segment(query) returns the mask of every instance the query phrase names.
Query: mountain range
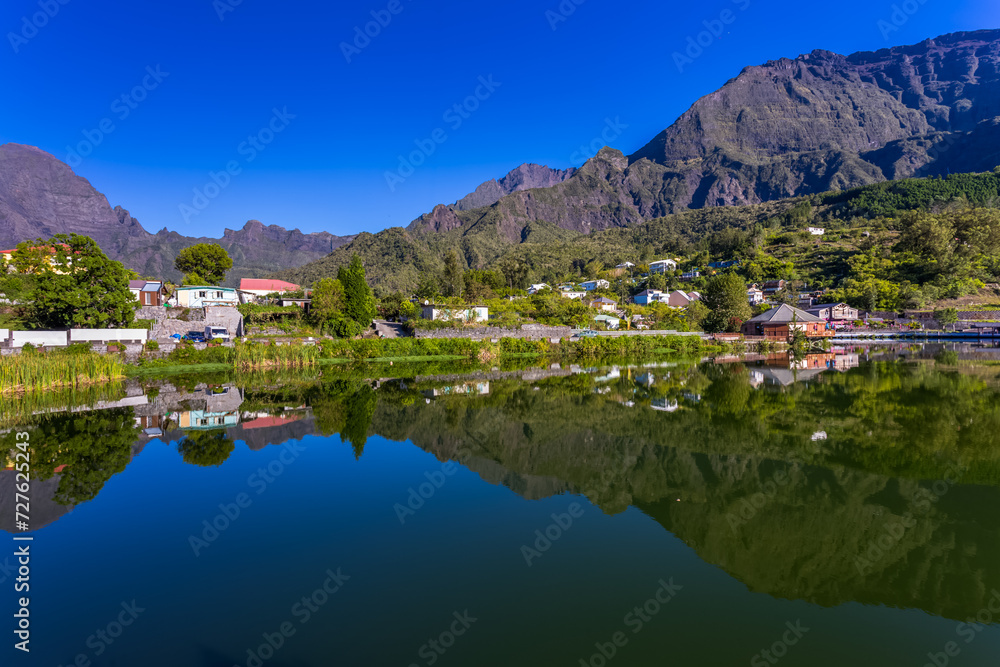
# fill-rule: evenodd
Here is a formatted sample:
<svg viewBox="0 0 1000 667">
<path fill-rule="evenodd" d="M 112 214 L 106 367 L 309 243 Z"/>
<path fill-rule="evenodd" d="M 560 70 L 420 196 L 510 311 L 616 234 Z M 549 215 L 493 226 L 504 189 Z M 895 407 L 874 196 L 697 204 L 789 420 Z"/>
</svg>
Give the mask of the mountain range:
<svg viewBox="0 0 1000 667">
<path fill-rule="evenodd" d="M 280 273 L 288 279 L 305 280 L 331 274 L 357 251 L 367 263 L 377 264 L 379 256 L 393 257 L 393 272 L 375 270 L 374 282 L 396 290 L 411 286 L 420 272 L 437 269 L 444 249 L 455 248 L 468 267 L 488 267 L 526 243 L 550 243 L 613 228 L 633 228 L 658 220 L 672 227 L 671 217 L 695 209 L 754 205 L 897 179 L 992 170 L 1000 161 L 1000 30 L 987 30 L 944 35 L 918 44 L 844 56 L 820 49 L 793 59 L 781 59 L 746 68 L 716 91 L 702 98 L 671 125 L 631 156 L 607 147 L 572 173 L 548 170 L 555 185 L 516 190 L 485 203 L 503 190 L 488 183 L 453 206 L 441 205 L 409 224 L 373 235 L 364 234 L 320 261 Z"/>
<path fill-rule="evenodd" d="M 1000 162 L 1000 29 L 949 34 L 917 44 L 843 55 L 822 50 L 747 67 L 716 91 L 698 100 L 676 121 L 631 155 L 606 147 L 578 169 L 561 170 L 524 163 L 502 178 L 488 181 L 451 205 L 440 205 L 403 227 L 339 238 L 328 233 L 306 234 L 252 221 L 218 240 L 235 258 L 230 279 L 270 274 L 303 283 L 334 272 L 356 252 L 376 270 L 368 272 L 373 283 L 400 290 L 414 286 L 421 272 L 439 270 L 444 252 L 454 247 L 467 267 L 489 267 L 522 244 L 560 243 L 595 231 L 633 227 L 695 209 L 754 205 L 896 179 L 990 170 Z M 65 230 L 92 235 L 112 257 L 143 273 L 177 279 L 171 263 L 179 248 L 202 241 L 164 230 L 152 235 L 123 209 L 110 207 L 104 197 L 57 159 L 35 148 L 10 144 L 0 147 L 0 246 Z"/>
<path fill-rule="evenodd" d="M 0 146 L 0 249 L 12 248 L 22 241 L 50 237 L 58 233 L 77 233 L 93 237 L 107 255 L 146 276 L 178 281 L 182 276 L 172 265 L 179 250 L 196 243 L 211 242 L 221 244 L 233 258 L 234 266 L 227 279 L 227 284 L 237 284 L 243 277 L 261 277 L 282 268 L 294 267 L 319 259 L 352 240 L 354 236 L 340 237 L 324 232 L 307 234 L 251 220 L 240 230 L 226 230 L 222 239 L 186 236 L 164 229 L 154 234 L 149 232 L 121 206 L 111 207 L 106 197 L 64 163 L 53 156 L 35 147 L 10 143 Z"/>
</svg>

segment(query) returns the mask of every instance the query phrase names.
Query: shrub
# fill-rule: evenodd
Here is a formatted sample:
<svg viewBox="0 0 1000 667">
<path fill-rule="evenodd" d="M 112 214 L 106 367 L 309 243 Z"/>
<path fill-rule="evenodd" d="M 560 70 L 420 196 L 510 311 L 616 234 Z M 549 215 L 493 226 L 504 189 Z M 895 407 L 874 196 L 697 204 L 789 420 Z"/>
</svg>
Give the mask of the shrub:
<svg viewBox="0 0 1000 667">
<path fill-rule="evenodd" d="M 59 354 L 71 356 L 87 355 L 91 353 L 92 349 L 90 343 L 73 343 L 59 350 Z"/>
<path fill-rule="evenodd" d="M 145 345 L 145 351 L 159 351 L 160 347 L 157 340 L 149 340 Z"/>
</svg>

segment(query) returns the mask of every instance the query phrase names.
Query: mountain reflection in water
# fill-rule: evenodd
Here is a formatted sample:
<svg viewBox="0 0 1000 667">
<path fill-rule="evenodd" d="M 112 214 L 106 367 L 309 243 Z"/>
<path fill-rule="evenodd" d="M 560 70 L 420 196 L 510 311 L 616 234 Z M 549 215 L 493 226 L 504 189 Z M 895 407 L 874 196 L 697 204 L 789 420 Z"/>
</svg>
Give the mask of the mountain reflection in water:
<svg viewBox="0 0 1000 667">
<path fill-rule="evenodd" d="M 1000 433 L 1000 367 L 981 360 L 983 350 L 908 347 L 838 350 L 792 361 L 782 354 L 753 360 L 721 359 L 706 363 L 623 364 L 611 367 L 558 366 L 516 373 L 484 372 L 466 376 L 366 380 L 321 378 L 259 387 L 237 383 L 130 387 L 128 396 L 103 402 L 100 409 L 41 413 L 16 429 L 31 432 L 36 529 L 63 518 L 73 506 L 90 501 L 146 447 L 169 443 L 188 464 L 220 467 L 239 445 L 258 450 L 315 434 L 336 435 L 361 458 L 369 434 L 412 443 L 442 461 L 451 460 L 529 500 L 580 492 L 611 516 L 635 506 L 752 591 L 831 607 L 850 601 L 921 610 L 961 621 L 983 609 L 1000 584 L 1000 454 L 995 434 Z M 0 498 L 3 529 L 12 533 L 13 497 L 7 491 Z M 0 437 L 4 451 L 13 449 L 14 428 L 5 428 Z M 4 490 L 12 487 L 12 459 L 0 474 Z"/>
</svg>

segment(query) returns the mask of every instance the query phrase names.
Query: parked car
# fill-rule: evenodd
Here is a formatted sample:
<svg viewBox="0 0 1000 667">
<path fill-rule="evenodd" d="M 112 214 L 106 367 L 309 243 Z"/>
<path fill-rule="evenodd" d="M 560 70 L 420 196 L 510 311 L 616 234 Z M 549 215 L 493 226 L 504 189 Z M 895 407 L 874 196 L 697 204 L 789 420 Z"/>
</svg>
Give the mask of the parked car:
<svg viewBox="0 0 1000 667">
<path fill-rule="evenodd" d="M 581 331 L 578 335 L 579 338 L 585 338 L 598 337 L 599 334 L 593 330 L 588 329 Z"/>
<path fill-rule="evenodd" d="M 183 336 L 182 340 L 195 343 L 203 343 L 207 342 L 205 336 L 202 332 L 198 331 L 190 331 Z"/>
<path fill-rule="evenodd" d="M 227 329 L 223 327 L 211 326 L 205 326 L 204 338 L 209 341 L 218 340 L 224 342 L 229 342 L 231 339 L 230 335 Z"/>
</svg>

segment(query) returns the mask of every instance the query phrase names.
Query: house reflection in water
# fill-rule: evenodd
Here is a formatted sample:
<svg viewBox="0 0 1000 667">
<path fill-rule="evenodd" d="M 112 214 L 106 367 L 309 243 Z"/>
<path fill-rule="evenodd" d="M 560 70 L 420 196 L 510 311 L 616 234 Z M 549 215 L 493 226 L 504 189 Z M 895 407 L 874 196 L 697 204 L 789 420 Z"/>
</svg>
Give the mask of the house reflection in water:
<svg viewBox="0 0 1000 667">
<path fill-rule="evenodd" d="M 487 380 L 482 382 L 468 382 L 460 384 L 423 390 L 421 394 L 428 398 L 453 395 L 489 395 L 490 391 L 490 384 Z"/>
<path fill-rule="evenodd" d="M 234 411 L 222 413 L 199 410 L 190 410 L 171 415 L 176 421 L 178 427 L 182 430 L 190 430 L 224 428 L 238 425 L 240 416 L 238 411 Z"/>
<path fill-rule="evenodd" d="M 776 386 L 789 386 L 797 382 L 809 382 L 828 370 L 843 372 L 860 366 L 860 355 L 846 352 L 842 349 L 835 348 L 828 353 L 810 354 L 796 360 L 785 354 L 782 358 L 769 358 L 765 365 L 750 370 L 749 382 L 755 389 L 765 384 Z"/>
<path fill-rule="evenodd" d="M 660 398 L 658 399 L 651 399 L 650 406 L 653 410 L 669 412 L 673 412 L 679 409 L 679 404 L 677 400 L 673 399 Z"/>
<path fill-rule="evenodd" d="M 241 420 L 239 409 L 243 402 L 242 391 L 233 385 L 207 386 L 192 392 L 178 392 L 160 396 L 162 402 L 157 406 L 150 406 L 151 410 L 143 410 L 135 417 L 136 425 L 141 428 L 145 436 L 156 437 L 163 435 L 164 431 L 173 428 L 184 430 L 205 430 L 238 426 Z"/>
</svg>

